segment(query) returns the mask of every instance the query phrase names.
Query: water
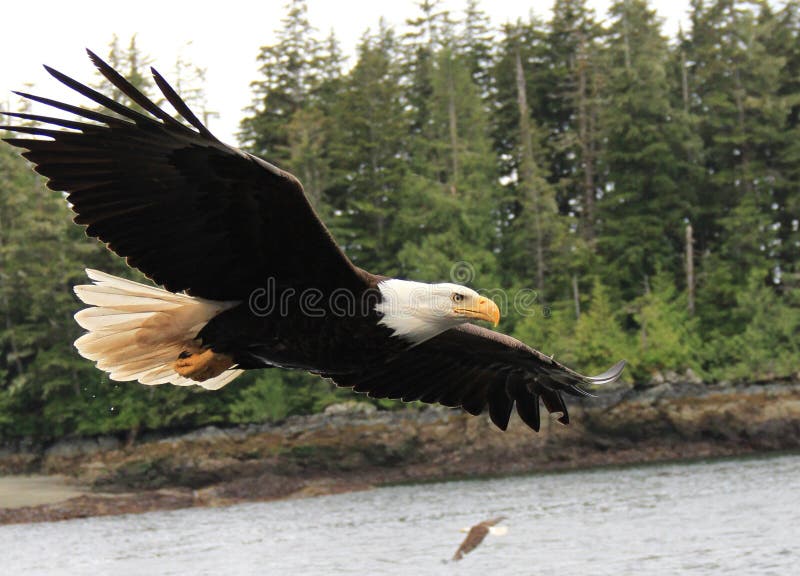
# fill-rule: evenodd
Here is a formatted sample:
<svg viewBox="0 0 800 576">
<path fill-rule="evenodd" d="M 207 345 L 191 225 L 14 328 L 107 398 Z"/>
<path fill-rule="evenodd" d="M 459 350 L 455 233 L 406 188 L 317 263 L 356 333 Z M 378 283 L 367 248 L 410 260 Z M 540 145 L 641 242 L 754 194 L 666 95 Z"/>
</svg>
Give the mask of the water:
<svg viewBox="0 0 800 576">
<path fill-rule="evenodd" d="M 585 575 L 670 574 L 797 574 L 800 561 L 800 455 L 651 466 L 390 487 L 367 492 L 270 503 L 0 527 L 0 573 L 12 575 L 216 575 L 351 574 L 358 575 L 567 574 Z M 460 563 L 447 562 L 464 536 L 458 529 L 497 515 L 506 515 L 507 536 L 490 536 Z"/>
</svg>

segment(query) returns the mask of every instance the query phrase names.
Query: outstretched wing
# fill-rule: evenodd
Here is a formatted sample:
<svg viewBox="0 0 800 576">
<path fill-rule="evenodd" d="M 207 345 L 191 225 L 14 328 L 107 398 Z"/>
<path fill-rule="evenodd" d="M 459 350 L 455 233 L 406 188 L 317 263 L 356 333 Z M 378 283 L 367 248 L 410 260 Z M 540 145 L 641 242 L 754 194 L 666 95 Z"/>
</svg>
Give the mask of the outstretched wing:
<svg viewBox="0 0 800 576">
<path fill-rule="evenodd" d="M 384 364 L 357 373 L 330 376 L 337 385 L 349 387 L 373 397 L 437 403 L 451 407 L 459 407 L 476 416 L 488 406 L 491 419 L 502 430 L 506 429 L 514 405 L 522 421 L 538 432 L 540 425 L 540 399 L 548 411 L 561 413 L 558 420 L 566 425 L 570 421 L 562 393 L 578 396 L 591 395 L 582 387 L 614 382 L 621 374 L 626 363 L 622 360 L 602 375 L 591 377 L 584 376 L 513 338 L 472 324 L 466 324 L 445 332 L 393 358 Z"/>
<path fill-rule="evenodd" d="M 89 56 L 104 77 L 145 112 L 139 113 L 50 68 L 46 69 L 57 79 L 106 110 L 99 112 L 20 92 L 23 97 L 82 117 L 78 121 L 24 113 L 4 113 L 38 123 L 34 126 L 0 126 L 24 136 L 5 140 L 28 151 L 23 153 L 47 179 L 50 189 L 66 192 L 79 224 L 86 225 L 86 233 L 106 243 L 108 247 L 167 290 L 218 300 L 242 300 L 273 277 L 277 283 L 300 287 L 358 289 L 364 285 L 361 273 L 341 252 L 309 203 L 298 180 L 289 173 L 217 140 L 154 69 L 152 74 L 163 95 L 191 126 L 185 125 L 157 106 L 91 51 Z"/>
<path fill-rule="evenodd" d="M 482 523 L 474 526 L 470 529 L 467 535 L 460 545 L 453 557 L 453 560 L 461 560 L 464 556 L 472 551 L 480 545 L 489 533 L 489 527 Z"/>
</svg>

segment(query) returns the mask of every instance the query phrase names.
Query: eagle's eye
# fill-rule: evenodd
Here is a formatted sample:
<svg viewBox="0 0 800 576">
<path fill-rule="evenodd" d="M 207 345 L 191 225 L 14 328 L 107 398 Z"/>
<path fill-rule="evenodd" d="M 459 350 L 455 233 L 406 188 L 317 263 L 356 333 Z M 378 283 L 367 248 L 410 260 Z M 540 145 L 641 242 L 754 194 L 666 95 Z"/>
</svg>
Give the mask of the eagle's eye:
<svg viewBox="0 0 800 576">
<path fill-rule="evenodd" d="M 464 299 L 464 295 L 459 293 L 453 293 L 451 297 L 452 301 L 456 303 L 461 303 Z"/>
</svg>

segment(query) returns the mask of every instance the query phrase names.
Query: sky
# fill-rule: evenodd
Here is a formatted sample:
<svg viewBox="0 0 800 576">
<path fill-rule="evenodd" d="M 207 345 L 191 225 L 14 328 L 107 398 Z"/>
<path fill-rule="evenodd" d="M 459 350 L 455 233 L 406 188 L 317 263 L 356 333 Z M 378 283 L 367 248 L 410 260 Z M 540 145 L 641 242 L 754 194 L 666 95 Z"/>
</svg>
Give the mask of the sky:
<svg viewBox="0 0 800 576">
<path fill-rule="evenodd" d="M 4 3 L 0 20 L 4 24 L 0 33 L 0 109 L 15 108 L 17 97 L 10 90 L 21 90 L 80 104 L 80 96 L 63 87 L 46 73 L 41 65 L 47 64 L 83 82 L 96 82 L 92 66 L 84 52 L 86 47 L 105 57 L 113 34 L 119 36 L 121 46 L 126 46 L 131 36 L 136 33 L 138 47 L 152 59 L 152 64 L 169 80 L 179 55 L 206 71 L 206 95 L 209 109 L 219 116 L 209 118 L 209 127 L 221 140 L 234 144 L 238 124 L 251 100 L 250 82 L 258 78 L 257 56 L 260 46 L 271 44 L 285 14 L 286 0 L 264 0 L 253 2 L 234 0 L 204 3 L 200 1 L 140 0 L 130 3 L 89 0 L 40 0 L 21 2 L 11 0 Z M 401 30 L 406 19 L 418 16 L 417 0 L 378 1 L 308 0 L 309 21 L 325 38 L 333 28 L 345 54 L 352 58 L 359 40 L 368 28 L 376 29 L 382 15 L 389 24 Z M 484 0 L 479 4 L 495 25 L 527 17 L 530 12 L 543 19 L 549 18 L 552 1 L 520 0 Z M 687 0 L 650 0 L 663 20 L 665 33 L 672 36 L 682 21 L 686 28 Z M 600 19 L 604 18 L 611 0 L 588 0 Z M 461 14 L 467 0 L 445 0 L 444 6 L 455 15 Z M 34 89 L 25 88 L 26 83 L 34 83 Z"/>
</svg>

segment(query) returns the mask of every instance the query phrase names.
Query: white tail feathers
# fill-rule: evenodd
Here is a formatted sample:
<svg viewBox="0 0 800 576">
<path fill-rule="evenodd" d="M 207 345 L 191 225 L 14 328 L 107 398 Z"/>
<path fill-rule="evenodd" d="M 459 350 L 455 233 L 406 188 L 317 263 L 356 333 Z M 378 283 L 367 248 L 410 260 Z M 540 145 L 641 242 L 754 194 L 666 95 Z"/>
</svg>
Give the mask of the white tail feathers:
<svg viewBox="0 0 800 576">
<path fill-rule="evenodd" d="M 151 385 L 168 383 L 183 386 L 196 384 L 208 389 L 219 389 L 242 373 L 242 370 L 228 369 L 217 376 L 201 382 L 183 377 L 176 372 L 174 365 L 177 358 L 189 346 L 206 323 L 221 312 L 234 306 L 238 302 L 221 302 L 172 293 L 162 289 L 148 286 L 87 268 L 86 273 L 95 284 L 75 286 L 75 294 L 85 303 L 92 306 L 75 313 L 75 320 L 89 332 L 76 340 L 75 345 L 82 356 L 95 362 L 98 368 L 108 373 L 110 378 L 117 381 L 138 381 L 143 384 Z"/>
</svg>

